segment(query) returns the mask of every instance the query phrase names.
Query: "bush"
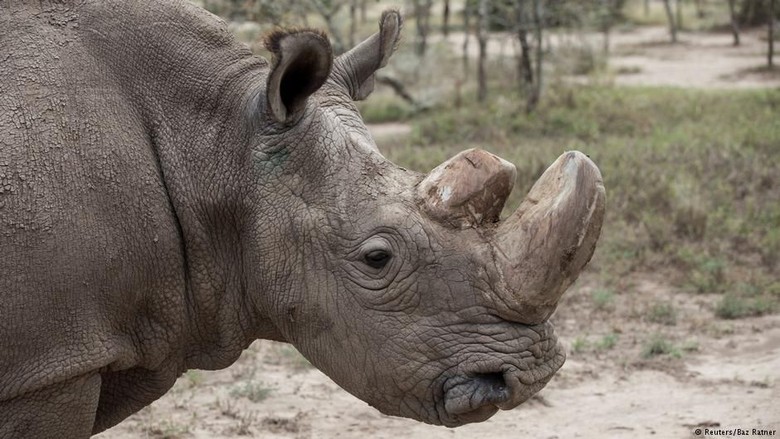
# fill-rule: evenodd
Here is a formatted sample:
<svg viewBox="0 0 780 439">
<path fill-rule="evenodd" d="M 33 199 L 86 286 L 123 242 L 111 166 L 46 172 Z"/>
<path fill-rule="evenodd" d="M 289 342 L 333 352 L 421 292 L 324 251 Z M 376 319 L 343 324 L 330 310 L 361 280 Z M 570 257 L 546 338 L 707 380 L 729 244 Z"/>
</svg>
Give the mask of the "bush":
<svg viewBox="0 0 780 439">
<path fill-rule="evenodd" d="M 231 389 L 230 394 L 233 397 L 239 398 L 244 397 L 255 403 L 263 401 L 271 394 L 272 390 L 263 383 L 258 381 L 248 380 L 242 384 L 235 386 Z"/>
<path fill-rule="evenodd" d="M 649 321 L 666 325 L 676 325 L 677 312 L 673 305 L 669 303 L 658 302 L 652 305 L 649 310 L 647 316 Z"/>
<path fill-rule="evenodd" d="M 607 289 L 595 289 L 592 294 L 592 298 L 594 306 L 597 310 L 607 310 L 612 308 L 614 300 L 615 295 L 611 290 Z"/>
<path fill-rule="evenodd" d="M 682 355 L 681 350 L 661 335 L 655 334 L 646 342 L 641 353 L 643 358 L 651 358 L 656 356 L 667 355 L 674 358 L 680 358 Z"/>
<path fill-rule="evenodd" d="M 618 340 L 618 335 L 614 333 L 610 333 L 603 336 L 595 345 L 596 348 L 600 350 L 609 350 L 613 348 L 616 344 Z"/>
<path fill-rule="evenodd" d="M 358 107 L 362 117 L 366 123 L 381 123 L 405 120 L 414 115 L 414 110 L 411 105 L 394 95 L 376 93 L 376 95 L 372 95 L 371 99 L 358 103 Z"/>
<path fill-rule="evenodd" d="M 775 310 L 777 303 L 769 299 L 760 298 L 745 298 L 729 293 L 722 297 L 715 307 L 715 315 L 724 319 L 733 319 L 766 314 Z"/>
</svg>

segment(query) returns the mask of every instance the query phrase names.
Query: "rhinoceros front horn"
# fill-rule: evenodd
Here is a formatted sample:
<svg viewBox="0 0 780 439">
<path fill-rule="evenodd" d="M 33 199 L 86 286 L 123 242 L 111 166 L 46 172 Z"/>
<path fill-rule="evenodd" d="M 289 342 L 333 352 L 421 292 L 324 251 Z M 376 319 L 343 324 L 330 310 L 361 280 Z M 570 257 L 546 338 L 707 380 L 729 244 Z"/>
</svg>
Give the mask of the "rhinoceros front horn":
<svg viewBox="0 0 780 439">
<path fill-rule="evenodd" d="M 493 279 L 496 306 L 514 320 L 527 324 L 539 324 L 551 315 L 564 291 L 573 283 L 592 256 L 601 230 L 605 208 L 605 192 L 600 171 L 586 155 L 575 151 L 564 153 L 543 174 L 535 184 L 517 210 L 507 219 L 489 227 L 489 223 L 496 222 L 514 182 L 516 171 L 513 165 L 485 151 L 471 150 L 459 154 L 433 170 L 417 188 L 428 216 L 456 228 L 480 227 L 491 241 L 498 279 Z"/>
</svg>

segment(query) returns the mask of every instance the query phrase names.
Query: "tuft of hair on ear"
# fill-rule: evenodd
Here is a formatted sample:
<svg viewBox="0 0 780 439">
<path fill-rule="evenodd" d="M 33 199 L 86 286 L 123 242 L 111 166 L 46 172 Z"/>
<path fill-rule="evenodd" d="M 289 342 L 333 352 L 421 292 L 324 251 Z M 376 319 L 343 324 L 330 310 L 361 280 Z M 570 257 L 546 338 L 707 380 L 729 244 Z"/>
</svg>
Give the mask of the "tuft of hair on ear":
<svg viewBox="0 0 780 439">
<path fill-rule="evenodd" d="M 308 33 L 315 34 L 326 41 L 329 41 L 327 34 L 321 30 L 310 28 L 277 28 L 264 35 L 262 39 L 263 46 L 275 56 L 278 56 L 281 50 L 281 41 L 285 38 L 289 36 L 301 33 Z"/>
<path fill-rule="evenodd" d="M 379 22 L 379 30 L 383 29 L 385 21 L 392 15 L 396 15 L 398 20 L 398 33 L 391 50 L 393 53 L 397 50 L 401 40 L 403 25 L 403 21 L 402 16 L 398 8 L 391 8 L 383 11 L 380 17 Z"/>
</svg>

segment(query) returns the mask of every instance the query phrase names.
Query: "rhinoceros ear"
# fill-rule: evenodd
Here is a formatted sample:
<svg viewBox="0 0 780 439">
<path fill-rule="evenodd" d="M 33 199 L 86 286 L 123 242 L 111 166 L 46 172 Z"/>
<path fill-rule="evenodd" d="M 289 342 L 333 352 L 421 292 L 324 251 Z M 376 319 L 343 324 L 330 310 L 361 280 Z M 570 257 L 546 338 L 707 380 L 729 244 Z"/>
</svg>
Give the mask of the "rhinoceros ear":
<svg viewBox="0 0 780 439">
<path fill-rule="evenodd" d="M 308 97 L 319 89 L 329 77 L 333 61 L 332 49 L 328 40 L 321 32 L 313 30 L 283 30 L 273 32 L 264 39 L 265 46 L 273 55 L 273 66 L 267 80 L 266 96 L 271 115 L 278 121 L 284 123 L 296 120 L 305 107 Z"/>
<path fill-rule="evenodd" d="M 395 10 L 385 10 L 381 16 L 379 25 L 380 30 L 352 49 L 336 58 L 333 70 L 334 80 L 346 89 L 353 100 L 364 100 L 374 89 L 374 73 L 379 69 L 385 66 L 395 50 L 400 39 L 402 20 L 400 13 Z"/>
</svg>

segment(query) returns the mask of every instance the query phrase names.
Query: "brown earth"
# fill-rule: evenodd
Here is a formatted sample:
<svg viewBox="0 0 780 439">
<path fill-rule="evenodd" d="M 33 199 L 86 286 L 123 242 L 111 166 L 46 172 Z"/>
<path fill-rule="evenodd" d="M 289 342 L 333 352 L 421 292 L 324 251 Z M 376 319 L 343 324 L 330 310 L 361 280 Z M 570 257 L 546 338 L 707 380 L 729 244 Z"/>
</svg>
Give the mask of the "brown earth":
<svg viewBox="0 0 780 439">
<path fill-rule="evenodd" d="M 542 392 L 518 409 L 499 413 L 486 422 L 453 429 L 431 426 L 404 419 L 385 416 L 347 393 L 310 365 L 289 345 L 265 341 L 255 342 L 231 368 L 213 372 L 189 371 L 165 397 L 98 437 L 102 439 L 151 438 L 231 438 L 244 436 L 268 438 L 519 438 L 688 438 L 696 428 L 766 428 L 780 431 L 780 315 L 731 320 L 716 319 L 712 310 L 719 296 L 687 293 L 668 286 L 662 277 L 643 276 L 622 281 L 623 290 L 597 300 L 596 281 L 586 274 L 568 294 L 553 319 L 561 340 L 570 351 L 566 364 Z M 751 71 L 764 61 L 757 32 L 743 34 L 744 48 L 733 49 L 726 34 L 682 34 L 683 45 L 666 45 L 664 28 L 650 28 L 613 36 L 613 65 L 635 73 L 615 77 L 618 84 L 729 88 L 779 86 L 780 78 Z M 644 358 L 643 351 L 654 336 L 672 345 L 671 353 Z M 408 125 L 393 124 L 372 128 L 381 144 L 382 137 L 408 134 Z M 652 309 L 659 303 L 671 304 L 676 312 L 673 317 L 654 315 Z"/>
<path fill-rule="evenodd" d="M 741 46 L 733 47 L 731 34 L 726 32 L 680 32 L 678 44 L 670 44 L 667 28 L 659 26 L 637 27 L 628 31 L 615 31 L 610 36 L 610 50 L 608 64 L 612 71 L 617 73 L 612 80 L 617 85 L 650 85 L 695 88 L 720 88 L 724 89 L 745 88 L 780 87 L 780 68 L 771 73 L 765 69 L 767 48 L 766 33 L 763 29 L 746 29 L 741 32 Z M 586 47 L 598 54 L 603 53 L 603 34 L 588 32 L 564 33 L 551 33 L 544 41 L 555 48 L 582 49 Z M 492 57 L 501 56 L 514 57 L 519 47 L 513 34 L 494 33 L 488 42 L 486 51 Z M 449 34 L 447 42 L 454 53 L 461 54 L 464 35 L 461 31 Z M 472 36 L 469 40 L 468 54 L 476 59 L 478 52 L 477 41 Z M 441 41 L 442 36 L 432 36 L 432 42 Z"/>
</svg>

